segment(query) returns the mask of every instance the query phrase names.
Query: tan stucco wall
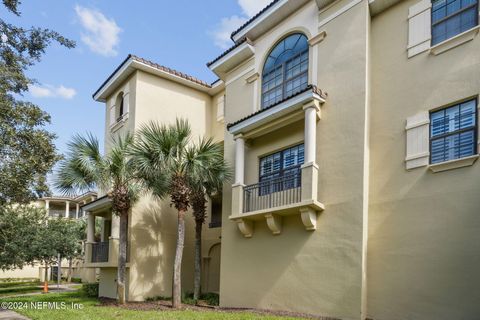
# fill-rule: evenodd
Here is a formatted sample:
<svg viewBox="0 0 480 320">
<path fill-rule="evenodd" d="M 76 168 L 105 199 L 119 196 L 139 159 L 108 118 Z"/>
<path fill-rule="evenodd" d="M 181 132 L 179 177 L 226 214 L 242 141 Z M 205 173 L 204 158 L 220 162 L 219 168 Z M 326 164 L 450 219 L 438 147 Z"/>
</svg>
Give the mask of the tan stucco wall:
<svg viewBox="0 0 480 320">
<path fill-rule="evenodd" d="M 39 268 L 39 264 L 34 266 L 24 266 L 24 268 L 20 269 L 9 270 L 3 271 L 0 270 L 0 279 L 9 278 L 40 278 Z"/>
<path fill-rule="evenodd" d="M 478 194 L 480 187 L 480 169 L 478 161 L 473 166 L 434 174 L 425 167 L 405 171 L 405 126 L 407 117 L 466 98 L 478 95 L 480 91 L 480 37 L 437 56 L 431 55 L 428 51 L 407 60 L 407 26 L 408 8 L 417 1 L 405 1 L 372 19 L 372 69 L 371 158 L 368 266 L 368 315 L 375 319 L 475 319 L 480 313 L 480 292 L 477 285 L 480 281 L 480 226 L 478 216 L 480 205 Z"/>
<path fill-rule="evenodd" d="M 362 310 L 362 270 L 364 243 L 363 234 L 365 208 L 364 208 L 366 112 L 367 86 L 366 78 L 367 52 L 367 30 L 368 24 L 367 3 L 363 2 L 317 31 L 316 25 L 318 10 L 313 1 L 294 16 L 283 22 L 255 43 L 256 55 L 255 61 L 263 58 L 274 43 L 295 26 L 297 30 L 310 30 L 314 36 L 319 31 L 327 31 L 328 37 L 318 45 L 318 85 L 329 94 L 327 101 L 322 107 L 322 118 L 317 125 L 317 151 L 316 160 L 319 166 L 319 200 L 325 204 L 325 211 L 318 216 L 317 231 L 306 232 L 297 214 L 283 219 L 281 235 L 273 236 L 263 221 L 255 222 L 253 238 L 245 239 L 238 230 L 235 223 L 226 220 L 230 212 L 231 190 L 227 187 L 224 194 L 224 226 L 222 232 L 222 254 L 220 296 L 222 306 L 255 307 L 297 311 L 346 319 L 360 319 Z M 283 128 L 247 145 L 246 158 L 246 183 L 257 182 L 258 170 L 258 156 L 266 152 L 269 139 L 271 152 L 303 140 L 303 122 L 289 127 Z M 249 101 L 253 94 L 242 78 L 226 86 L 227 98 L 227 123 L 235 121 L 251 112 Z M 225 153 L 227 158 L 233 162 L 234 154 L 232 136 L 226 132 Z"/>
<path fill-rule="evenodd" d="M 125 86 L 129 86 L 130 98 L 129 118 L 123 127 L 113 133 L 109 130 L 107 109 L 107 118 L 106 145 L 108 149 L 108 137 L 138 130 L 143 124 L 153 121 L 168 124 L 174 123 L 177 118 L 183 118 L 189 121 L 195 142 L 199 136 L 212 137 L 215 141 L 222 142 L 224 123 L 217 121 L 217 98 L 225 93 L 220 92 L 213 97 L 205 93 L 142 71 L 137 71 L 118 88 L 107 101 L 107 106 L 114 102 L 116 96 Z M 143 196 L 132 210 L 129 222 L 129 246 L 130 258 L 128 266 L 129 274 L 127 288 L 128 294 L 127 298 L 132 301 L 141 301 L 149 297 L 171 295 L 171 283 L 176 241 L 177 219 L 177 213 L 175 209 L 170 207 L 170 202 L 168 197 L 162 201 L 157 200 L 150 196 Z M 182 268 L 182 286 L 184 291 L 193 291 L 194 221 L 189 211 L 186 221 L 186 236 Z M 116 291 L 116 268 L 101 268 L 100 277 L 102 292 L 107 296 L 116 297 Z M 203 256 L 207 258 L 210 247 L 220 241 L 220 228 L 208 229 L 208 218 L 203 230 Z M 218 279 L 210 276 L 210 281 L 218 283 Z M 205 282 L 205 286 L 213 287 L 215 286 Z"/>
</svg>

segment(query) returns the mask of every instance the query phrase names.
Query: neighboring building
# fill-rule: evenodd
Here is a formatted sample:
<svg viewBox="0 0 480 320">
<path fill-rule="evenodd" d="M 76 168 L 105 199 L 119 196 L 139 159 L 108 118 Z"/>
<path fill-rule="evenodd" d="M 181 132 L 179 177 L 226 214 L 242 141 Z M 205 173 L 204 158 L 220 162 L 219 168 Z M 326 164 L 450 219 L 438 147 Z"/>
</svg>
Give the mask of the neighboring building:
<svg viewBox="0 0 480 320">
<path fill-rule="evenodd" d="M 32 204 L 45 209 L 49 218 L 56 218 L 60 217 L 72 219 L 79 219 L 84 217 L 84 212 L 80 207 L 97 199 L 97 192 L 90 191 L 75 197 L 61 196 L 41 197 Z M 44 266 L 39 264 L 32 265 L 34 266 L 28 265 L 21 269 L 17 269 L 5 271 L 0 271 L 0 278 L 37 278 L 43 281 L 45 277 Z M 73 266 L 72 277 L 77 278 L 81 278 L 83 282 L 94 282 L 96 278 L 94 269 L 83 267 L 84 263 L 83 260 L 77 259 L 73 261 Z M 65 258 L 62 262 L 62 276 L 67 276 L 69 263 Z M 52 266 L 48 271 L 48 278 L 52 280 L 52 267 L 56 270 L 57 266 Z"/>
<path fill-rule="evenodd" d="M 210 204 L 211 225 L 205 225 L 203 291 L 219 291 L 221 306 L 288 310 L 345 319 L 473 319 L 480 315 L 480 293 L 476 285 L 480 280 L 480 223 L 479 212 L 480 169 L 478 165 L 478 97 L 480 90 L 479 0 L 404 0 L 275 0 L 232 34 L 233 47 L 207 65 L 221 79 L 210 85 L 190 76 L 134 56 L 129 56 L 94 94 L 94 99 L 106 103 L 106 149 L 111 136 L 135 130 L 151 119 L 170 124 L 178 117 L 189 119 L 195 135 L 207 135 L 224 144 L 225 157 L 235 168 L 235 181 L 224 188 L 219 224 L 219 201 Z M 138 302 L 154 295 L 171 295 L 171 277 L 175 243 L 176 213 L 167 202 L 145 197 L 132 210 L 129 223 L 127 299 Z M 82 207 L 89 212 L 89 237 L 86 252 L 88 265 L 100 268 L 100 295 L 114 297 L 118 246 L 118 218 L 112 216 L 108 198 L 104 197 Z M 182 276 L 185 291 L 193 288 L 193 219 L 189 217 Z M 102 219 L 103 231 L 101 242 L 93 241 L 94 219 Z"/>
</svg>

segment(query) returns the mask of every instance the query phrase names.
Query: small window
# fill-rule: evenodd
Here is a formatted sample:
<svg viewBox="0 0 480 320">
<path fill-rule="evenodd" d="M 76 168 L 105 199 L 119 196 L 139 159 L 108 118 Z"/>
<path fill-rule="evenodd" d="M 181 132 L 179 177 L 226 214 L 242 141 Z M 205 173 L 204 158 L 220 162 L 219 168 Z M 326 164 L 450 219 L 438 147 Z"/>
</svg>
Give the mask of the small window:
<svg viewBox="0 0 480 320">
<path fill-rule="evenodd" d="M 116 110 L 116 120 L 117 122 L 121 120 L 123 117 L 125 112 L 124 107 L 124 94 L 125 93 L 121 92 L 117 95 L 116 104 L 115 102 Z"/>
<path fill-rule="evenodd" d="M 210 228 L 214 228 L 221 227 L 222 223 L 222 195 L 218 195 L 211 198 L 211 221 L 209 225 Z"/>
<path fill-rule="evenodd" d="M 291 96 L 306 88 L 308 80 L 308 50 L 309 48 L 308 41 L 305 35 L 296 33 L 286 37 L 272 49 L 264 65 L 262 76 L 262 108 L 266 108 L 277 103 L 282 100 Z"/>
<path fill-rule="evenodd" d="M 288 189 L 300 187 L 301 182 L 300 178 L 301 174 L 300 168 L 304 161 L 304 145 L 301 144 L 264 157 L 260 159 L 260 170 L 259 174 L 260 178 L 260 195 L 263 195 Z"/>
<path fill-rule="evenodd" d="M 432 23 L 432 46 L 446 40 L 472 28 L 478 25 L 478 0 L 432 0 L 432 15 L 431 19 Z"/>
<path fill-rule="evenodd" d="M 477 108 L 477 100 L 473 99 L 436 111 L 430 113 L 430 161 L 432 164 L 461 158 L 470 156 L 476 154 L 477 150 L 477 116 L 476 112 Z"/>
</svg>

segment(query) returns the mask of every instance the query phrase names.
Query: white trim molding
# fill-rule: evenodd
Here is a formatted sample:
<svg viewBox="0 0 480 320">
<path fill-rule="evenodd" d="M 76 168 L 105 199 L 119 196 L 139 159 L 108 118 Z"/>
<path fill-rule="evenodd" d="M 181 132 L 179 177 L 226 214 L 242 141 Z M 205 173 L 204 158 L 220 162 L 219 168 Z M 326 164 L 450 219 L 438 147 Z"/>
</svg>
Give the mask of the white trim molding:
<svg viewBox="0 0 480 320">
<path fill-rule="evenodd" d="M 319 22 L 318 27 L 319 28 L 320 28 L 349 10 L 358 4 L 362 2 L 362 0 L 353 0 L 348 4 L 343 7 L 336 12 L 324 19 Z"/>
<path fill-rule="evenodd" d="M 478 154 L 472 156 L 451 160 L 447 161 L 433 164 L 431 164 L 428 166 L 431 171 L 435 173 L 454 169 L 470 166 L 472 166 L 479 156 Z"/>
<path fill-rule="evenodd" d="M 446 40 L 435 45 L 430 48 L 430 53 L 433 55 L 437 55 L 447 51 L 463 44 L 472 40 L 476 37 L 480 30 L 480 26 L 477 26 Z"/>
</svg>

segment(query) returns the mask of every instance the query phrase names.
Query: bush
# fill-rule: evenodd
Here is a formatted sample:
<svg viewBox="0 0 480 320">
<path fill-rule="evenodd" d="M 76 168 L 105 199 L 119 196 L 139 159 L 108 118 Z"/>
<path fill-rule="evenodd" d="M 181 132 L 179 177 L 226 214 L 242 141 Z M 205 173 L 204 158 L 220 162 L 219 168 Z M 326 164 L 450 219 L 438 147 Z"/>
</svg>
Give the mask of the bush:
<svg viewBox="0 0 480 320">
<path fill-rule="evenodd" d="M 91 297 L 98 297 L 99 285 L 99 283 L 84 283 L 82 286 L 82 290 L 85 294 L 86 296 Z"/>
<path fill-rule="evenodd" d="M 215 306 L 219 306 L 219 295 L 216 293 L 205 293 L 200 296 L 200 300 L 203 300 L 207 302 L 209 304 L 207 305 Z"/>
<path fill-rule="evenodd" d="M 80 278 L 73 278 L 72 276 L 71 281 L 73 283 L 82 283 L 82 279 Z"/>
<path fill-rule="evenodd" d="M 167 301 L 171 300 L 171 297 L 159 296 L 155 296 L 151 297 L 148 297 L 144 300 L 148 302 L 161 301 Z"/>
</svg>

